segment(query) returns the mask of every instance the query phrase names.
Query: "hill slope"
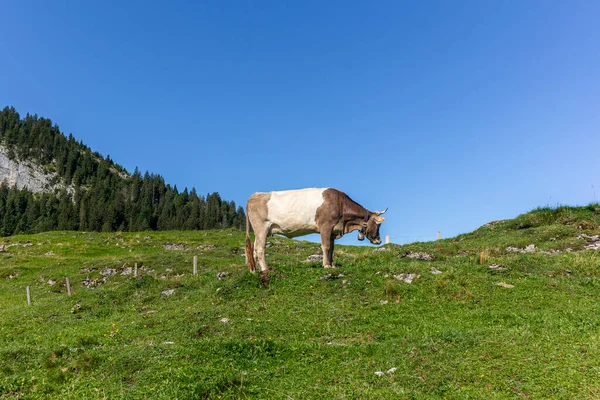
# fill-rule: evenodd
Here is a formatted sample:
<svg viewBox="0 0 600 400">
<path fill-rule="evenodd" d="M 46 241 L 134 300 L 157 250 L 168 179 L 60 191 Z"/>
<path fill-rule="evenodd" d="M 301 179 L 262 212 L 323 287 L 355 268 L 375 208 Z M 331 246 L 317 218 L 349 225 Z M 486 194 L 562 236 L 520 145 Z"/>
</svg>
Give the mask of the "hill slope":
<svg viewBox="0 0 600 400">
<path fill-rule="evenodd" d="M 390 398 L 600 398 L 600 294 L 599 251 L 585 248 L 598 242 L 600 214 L 596 205 L 579 208 L 540 209 L 511 220 L 489 224 L 469 234 L 434 242 L 377 248 L 336 246 L 337 270 L 323 270 L 318 262 L 305 262 L 308 256 L 320 250 L 317 244 L 270 237 L 268 261 L 274 269 L 268 289 L 260 289 L 258 277 L 245 271 L 242 232 L 233 230 L 202 232 L 103 233 L 56 232 L 10 238 L 0 252 L 0 396 L 36 398 L 56 397 L 91 398 Z M 199 275 L 192 276 L 192 256 L 198 256 Z M 32 306 L 26 306 L 25 286 L 31 286 Z M 68 298 L 65 280 L 69 276 L 74 295 Z M 135 262 L 139 273 L 134 279 Z"/>
<path fill-rule="evenodd" d="M 245 217 L 243 208 L 237 207 L 233 201 L 226 201 L 216 192 L 200 196 L 195 189 L 180 191 L 166 183 L 160 175 L 147 173 L 143 174 L 137 169 L 131 174 L 108 157 L 104 157 L 76 140 L 73 135 L 65 136 L 51 120 L 28 114 L 23 119 L 14 108 L 5 107 L 0 113 L 0 236 L 8 236 L 17 233 L 32 233 L 58 229 L 91 231 L 133 231 L 154 230 L 243 228 Z"/>
</svg>

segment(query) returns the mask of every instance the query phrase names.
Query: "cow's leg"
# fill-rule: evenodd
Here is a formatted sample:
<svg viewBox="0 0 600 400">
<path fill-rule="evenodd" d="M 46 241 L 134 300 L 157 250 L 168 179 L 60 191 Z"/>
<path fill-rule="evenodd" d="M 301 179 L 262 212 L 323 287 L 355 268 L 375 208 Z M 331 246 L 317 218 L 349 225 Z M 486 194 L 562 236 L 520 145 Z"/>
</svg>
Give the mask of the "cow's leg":
<svg viewBox="0 0 600 400">
<path fill-rule="evenodd" d="M 254 255 L 260 267 L 261 280 L 263 285 L 267 285 L 265 284 L 268 283 L 268 267 L 266 262 L 265 255 L 266 241 L 267 235 L 266 231 L 262 231 L 258 233 L 255 231 Z"/>
<path fill-rule="evenodd" d="M 321 238 L 323 257 L 323 268 L 333 268 L 333 240 L 332 231 L 326 229 L 321 231 Z"/>
<path fill-rule="evenodd" d="M 330 239 L 329 257 L 329 261 L 330 261 L 332 267 L 335 267 L 334 260 L 334 239 L 333 234 Z"/>
</svg>

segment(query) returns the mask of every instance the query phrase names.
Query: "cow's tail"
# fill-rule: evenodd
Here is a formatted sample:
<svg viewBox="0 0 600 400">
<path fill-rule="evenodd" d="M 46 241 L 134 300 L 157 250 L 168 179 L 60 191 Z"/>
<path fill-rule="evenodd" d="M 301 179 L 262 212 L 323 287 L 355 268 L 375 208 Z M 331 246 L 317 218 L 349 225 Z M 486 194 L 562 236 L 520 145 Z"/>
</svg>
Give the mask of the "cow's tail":
<svg viewBox="0 0 600 400">
<path fill-rule="evenodd" d="M 248 215 L 246 213 L 246 243 L 245 247 L 246 259 L 246 263 L 250 271 L 254 272 L 256 268 L 254 256 L 253 245 L 250 239 L 250 224 Z"/>
</svg>

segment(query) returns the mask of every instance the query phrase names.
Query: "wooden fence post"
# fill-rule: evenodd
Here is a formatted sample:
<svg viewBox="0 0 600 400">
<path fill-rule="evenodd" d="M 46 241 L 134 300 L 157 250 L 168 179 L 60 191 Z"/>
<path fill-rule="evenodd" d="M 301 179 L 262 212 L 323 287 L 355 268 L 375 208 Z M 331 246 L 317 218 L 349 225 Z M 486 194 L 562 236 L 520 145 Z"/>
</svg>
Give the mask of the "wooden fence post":
<svg viewBox="0 0 600 400">
<path fill-rule="evenodd" d="M 66 279 L 66 284 L 68 292 L 68 295 L 69 297 L 72 296 L 71 286 L 70 284 L 70 280 L 68 276 Z"/>
<path fill-rule="evenodd" d="M 390 235 L 386 235 L 385 240 L 385 244 L 389 244 L 390 242 Z"/>
<path fill-rule="evenodd" d="M 28 305 L 31 305 L 30 287 L 31 286 L 28 286 L 26 287 L 27 301 Z"/>
<path fill-rule="evenodd" d="M 135 263 L 134 270 L 134 277 L 137 277 L 138 273 L 138 265 L 139 264 Z"/>
<path fill-rule="evenodd" d="M 197 256 L 194 256 L 193 259 L 193 275 L 197 275 Z"/>
<path fill-rule="evenodd" d="M 437 231 L 437 238 L 438 240 L 441 239 L 441 232 L 439 231 Z"/>
</svg>

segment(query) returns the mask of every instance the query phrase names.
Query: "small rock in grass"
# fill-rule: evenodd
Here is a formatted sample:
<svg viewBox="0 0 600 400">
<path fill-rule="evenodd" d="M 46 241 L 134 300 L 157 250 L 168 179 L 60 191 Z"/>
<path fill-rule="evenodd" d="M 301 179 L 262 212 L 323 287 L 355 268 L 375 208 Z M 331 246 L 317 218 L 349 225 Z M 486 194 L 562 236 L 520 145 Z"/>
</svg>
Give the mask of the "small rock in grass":
<svg viewBox="0 0 600 400">
<path fill-rule="evenodd" d="M 162 247 L 167 250 L 177 250 L 175 251 L 187 250 L 188 248 L 189 247 L 184 244 L 174 244 L 171 243 L 163 245 L 165 246 Z"/>
<path fill-rule="evenodd" d="M 217 279 L 220 280 L 221 280 L 227 277 L 228 275 L 228 273 L 224 271 L 222 271 L 217 274 Z"/>
<path fill-rule="evenodd" d="M 107 276 L 112 276 L 116 274 L 117 273 L 116 269 L 110 268 L 106 268 L 100 272 L 100 274 L 106 277 Z"/>
<path fill-rule="evenodd" d="M 396 279 L 404 282 L 410 284 L 414 281 L 413 280 L 417 279 L 421 276 L 420 275 L 419 273 L 405 273 L 397 275 L 394 276 Z"/>
<path fill-rule="evenodd" d="M 523 249 L 511 246 L 507 247 L 506 250 L 507 252 L 526 253 L 532 253 L 536 251 L 536 248 L 534 244 L 530 244 L 524 248 Z"/>
<path fill-rule="evenodd" d="M 162 291 L 162 293 L 163 295 L 168 296 L 172 295 L 175 291 L 174 289 L 167 289 L 169 290 Z"/>
<path fill-rule="evenodd" d="M 89 289 L 92 289 L 106 282 L 107 278 L 105 277 L 97 279 L 86 277 L 86 278 L 82 280 L 82 284 Z"/>
<path fill-rule="evenodd" d="M 509 284 L 505 282 L 500 282 L 496 284 L 496 285 L 506 288 L 514 288 L 514 285 Z"/>
<path fill-rule="evenodd" d="M 488 269 L 496 271 L 504 271 L 508 270 L 508 268 L 500 264 L 493 264 L 489 265 Z"/>
<path fill-rule="evenodd" d="M 432 255 L 424 252 L 415 252 L 409 251 L 405 253 L 402 257 L 406 257 L 411 259 L 415 259 L 427 261 L 434 261 L 435 259 L 436 258 Z"/>
<path fill-rule="evenodd" d="M 430 273 L 435 275 L 440 274 L 443 272 L 435 268 L 432 268 L 430 271 Z"/>
<path fill-rule="evenodd" d="M 541 250 L 537 252 L 540 254 L 553 255 L 557 255 L 562 253 L 562 251 L 554 249 L 551 249 L 547 251 Z"/>
<path fill-rule="evenodd" d="M 600 235 L 596 235 L 592 236 L 590 235 L 582 234 L 577 238 L 580 239 L 584 239 L 590 242 L 596 242 L 600 241 Z"/>
<path fill-rule="evenodd" d="M 387 371 L 388 374 L 392 374 L 398 369 L 395 367 L 391 368 Z"/>
<path fill-rule="evenodd" d="M 322 261 L 323 259 L 323 255 L 320 253 L 315 253 L 317 254 L 310 255 L 306 260 L 306 262 L 311 262 Z"/>
<path fill-rule="evenodd" d="M 534 252 L 536 250 L 536 246 L 533 244 L 531 244 L 525 247 L 525 252 Z"/>
<path fill-rule="evenodd" d="M 381 377 L 385 375 L 385 373 L 381 371 L 376 371 L 375 374 L 376 376 Z"/>
<path fill-rule="evenodd" d="M 228 318 L 222 318 L 221 317 L 220 322 L 227 324 L 230 323 L 230 319 Z"/>
<path fill-rule="evenodd" d="M 344 274 L 340 273 L 338 274 L 327 274 L 321 277 L 320 276 L 320 280 L 331 280 L 338 279 L 344 277 Z"/>
</svg>

